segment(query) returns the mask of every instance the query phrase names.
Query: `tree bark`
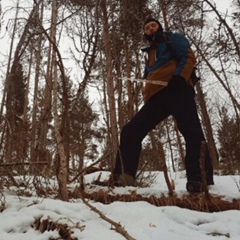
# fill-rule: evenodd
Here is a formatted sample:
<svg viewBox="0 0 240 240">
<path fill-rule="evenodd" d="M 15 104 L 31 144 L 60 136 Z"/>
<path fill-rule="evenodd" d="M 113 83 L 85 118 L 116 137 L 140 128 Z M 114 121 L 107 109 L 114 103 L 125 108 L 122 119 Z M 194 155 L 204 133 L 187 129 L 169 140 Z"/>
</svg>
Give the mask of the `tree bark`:
<svg viewBox="0 0 240 240">
<path fill-rule="evenodd" d="M 42 50 L 43 34 L 40 34 L 38 37 L 36 49 L 37 49 L 37 52 L 35 56 L 36 65 L 35 67 L 34 86 L 33 98 L 32 117 L 32 128 L 30 134 L 30 160 L 32 162 L 36 161 L 37 155 L 36 149 L 38 140 L 37 131 L 38 124 L 37 121 L 37 115 L 38 111 L 40 111 L 38 108 L 38 95 L 39 85 L 38 87 L 39 81 L 40 73 L 42 57 Z M 43 12 L 43 6 L 42 4 L 41 8 L 39 20 L 39 24 L 42 24 Z"/>
<path fill-rule="evenodd" d="M 106 67 L 107 71 L 106 73 L 107 83 L 108 103 L 109 107 L 110 127 L 110 141 L 111 143 L 110 156 L 112 160 L 112 169 L 114 165 L 115 167 L 115 158 L 118 147 L 118 133 L 117 122 L 116 109 L 115 94 L 114 83 L 113 68 L 112 63 L 113 65 L 113 59 L 111 51 L 111 45 L 109 32 L 108 13 L 107 14 L 106 0 L 101 0 L 101 4 L 100 5 L 103 15 L 103 33 L 104 49 L 106 60 Z"/>
<path fill-rule="evenodd" d="M 213 135 L 213 132 L 209 115 L 207 109 L 206 104 L 202 90 L 201 86 L 198 83 L 196 88 L 198 95 L 199 103 L 203 119 L 203 121 L 206 131 L 206 136 L 208 143 L 209 148 L 209 152 L 211 157 L 214 168 L 218 168 L 219 160 L 218 154 L 216 146 Z"/>
<path fill-rule="evenodd" d="M 57 143 L 57 147 L 59 159 L 59 172 L 57 172 L 57 173 L 59 188 L 60 199 L 64 201 L 68 201 L 67 178 L 67 156 L 66 151 L 64 145 L 64 140 L 62 134 L 63 130 L 62 127 L 62 123 L 58 112 L 59 110 L 58 105 L 59 107 L 58 100 L 58 76 L 56 56 L 57 54 L 56 37 L 52 33 L 50 45 L 54 45 L 52 47 L 51 63 L 53 74 L 53 105 L 54 127 L 54 131 Z M 52 23 L 53 33 L 56 33 L 57 16 L 58 14 L 57 0 L 53 0 L 52 5 Z M 62 72 L 62 76 L 64 82 L 65 80 L 65 76 L 64 72 Z M 58 54 L 59 60 L 62 64 L 61 56 L 59 56 L 59 51 Z M 61 67 L 61 72 L 64 68 L 63 64 Z"/>
</svg>

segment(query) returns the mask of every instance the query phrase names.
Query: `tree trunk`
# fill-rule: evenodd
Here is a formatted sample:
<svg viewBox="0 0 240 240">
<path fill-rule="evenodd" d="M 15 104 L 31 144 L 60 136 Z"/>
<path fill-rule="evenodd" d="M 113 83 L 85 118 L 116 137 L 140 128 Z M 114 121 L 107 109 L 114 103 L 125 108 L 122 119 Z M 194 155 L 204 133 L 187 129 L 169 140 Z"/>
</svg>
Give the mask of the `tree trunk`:
<svg viewBox="0 0 240 240">
<path fill-rule="evenodd" d="M 56 54 L 57 53 L 56 38 L 52 33 L 51 38 L 51 42 L 50 44 L 54 46 L 52 48 L 51 63 L 53 74 L 53 107 L 54 127 L 54 131 L 57 143 L 57 149 L 59 158 L 59 170 L 57 173 L 59 188 L 60 199 L 64 201 L 68 201 L 67 178 L 67 156 L 66 151 L 64 145 L 64 140 L 62 134 L 63 134 L 62 123 L 59 115 L 58 92 L 59 85 L 58 82 L 57 60 Z M 53 0 L 52 5 L 52 27 L 53 33 L 56 33 L 57 19 L 58 9 L 57 4 L 57 0 Z M 63 81 L 65 81 L 65 76 L 63 71 L 62 74 Z M 62 72 L 65 66 L 61 66 Z M 61 60 L 62 59 L 58 59 L 60 62 Z M 65 113 L 65 111 L 62 112 Z M 64 105 L 63 108 L 65 107 Z"/>
<path fill-rule="evenodd" d="M 37 115 L 38 111 L 40 111 L 38 108 L 38 95 L 39 85 L 38 87 L 40 74 L 42 57 L 42 50 L 43 34 L 40 34 L 38 37 L 36 49 L 37 49 L 37 52 L 35 56 L 36 65 L 35 68 L 34 87 L 33 98 L 32 117 L 32 128 L 30 134 L 30 157 L 30 161 L 33 162 L 37 161 L 37 153 L 36 151 L 37 143 L 39 140 L 37 134 L 38 123 L 37 122 Z M 39 20 L 39 24 L 42 24 L 43 12 L 43 6 L 42 4 L 41 8 Z"/>
<path fill-rule="evenodd" d="M 102 10 L 103 16 L 103 34 L 104 48 L 106 60 L 106 65 L 107 71 L 106 75 L 107 81 L 108 105 L 109 105 L 110 129 L 110 143 L 111 141 L 110 157 L 112 160 L 112 167 L 115 166 L 115 158 L 118 147 L 118 134 L 117 123 L 116 108 L 115 97 L 114 82 L 113 71 L 112 73 L 113 68 L 112 63 L 113 63 L 113 59 L 111 51 L 111 45 L 109 31 L 109 27 L 107 10 L 106 5 L 106 0 L 101 0 L 101 2 L 100 6 Z"/>
<path fill-rule="evenodd" d="M 178 130 L 176 121 L 174 119 L 174 128 L 176 135 L 177 139 L 177 143 L 179 151 L 180 156 L 179 157 L 181 161 L 182 162 L 178 163 L 178 170 L 180 165 L 182 167 L 179 169 L 182 169 L 180 170 L 185 169 L 185 150 L 183 146 L 182 139 L 181 141 L 181 136 L 179 130 Z"/>
<path fill-rule="evenodd" d="M 215 142 L 213 137 L 213 133 L 211 124 L 207 109 L 206 104 L 202 90 L 201 86 L 198 83 L 196 88 L 198 95 L 199 103 L 203 119 L 204 124 L 206 131 L 206 137 L 208 142 L 210 155 L 212 159 L 212 161 L 214 168 L 217 168 L 218 166 L 219 161 L 218 154 Z"/>
</svg>

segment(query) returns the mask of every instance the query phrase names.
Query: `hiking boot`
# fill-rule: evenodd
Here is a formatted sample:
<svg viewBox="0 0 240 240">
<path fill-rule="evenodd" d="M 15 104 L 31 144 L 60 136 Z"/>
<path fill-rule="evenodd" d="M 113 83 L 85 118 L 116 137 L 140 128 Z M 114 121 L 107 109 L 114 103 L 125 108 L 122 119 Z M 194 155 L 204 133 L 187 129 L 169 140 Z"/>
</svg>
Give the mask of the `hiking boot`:
<svg viewBox="0 0 240 240">
<path fill-rule="evenodd" d="M 212 180 L 207 179 L 207 185 L 209 186 L 210 185 L 214 185 L 214 181 L 211 179 Z"/>
<path fill-rule="evenodd" d="M 120 175 L 117 182 L 118 182 L 118 185 L 123 187 L 128 186 L 133 186 L 134 184 L 135 179 L 130 175 L 125 173 L 124 173 L 120 174 Z"/>
<path fill-rule="evenodd" d="M 203 183 L 200 181 L 195 180 L 191 180 L 187 182 L 186 187 L 187 191 L 192 193 L 196 192 L 194 193 L 197 193 L 203 192 Z M 207 186 L 214 185 L 214 183 L 213 178 L 209 179 L 206 180 Z"/>
<path fill-rule="evenodd" d="M 211 176 L 209 175 L 210 176 L 207 175 L 206 177 L 207 185 L 214 185 L 214 182 L 212 174 Z"/>
<path fill-rule="evenodd" d="M 118 187 L 133 186 L 135 180 L 131 175 L 123 173 L 124 174 L 111 174 L 108 180 L 106 181 L 101 181 L 97 180 L 93 182 L 93 184 L 101 186 L 110 187 L 114 187 L 114 186 Z"/>
<path fill-rule="evenodd" d="M 186 185 L 186 188 L 188 192 L 193 193 L 198 193 L 203 192 L 203 186 L 201 182 L 195 181 L 188 181 Z"/>
<path fill-rule="evenodd" d="M 117 181 L 116 178 L 116 176 L 112 174 L 111 173 L 108 179 L 109 180 L 100 181 L 102 180 L 96 180 L 92 182 L 92 184 L 105 187 L 110 187 L 114 186 L 114 182 Z"/>
</svg>

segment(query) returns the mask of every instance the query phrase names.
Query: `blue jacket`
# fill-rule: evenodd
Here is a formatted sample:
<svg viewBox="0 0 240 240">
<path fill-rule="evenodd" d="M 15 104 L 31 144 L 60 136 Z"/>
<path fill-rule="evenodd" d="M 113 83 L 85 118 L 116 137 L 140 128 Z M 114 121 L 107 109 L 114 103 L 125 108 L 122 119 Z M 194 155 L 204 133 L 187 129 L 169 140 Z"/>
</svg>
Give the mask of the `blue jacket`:
<svg viewBox="0 0 240 240">
<path fill-rule="evenodd" d="M 151 66 L 149 61 L 146 62 L 145 71 L 145 76 L 147 80 L 160 81 L 168 83 L 168 82 L 172 77 L 174 75 L 178 75 L 182 77 L 191 85 L 190 76 L 196 63 L 196 59 L 193 52 L 187 39 L 183 34 L 170 32 L 166 32 L 161 34 L 155 48 L 155 49 L 148 48 L 147 50 L 149 55 L 151 51 L 155 51 L 155 62 L 153 66 Z M 166 86 L 164 86 L 148 83 L 147 83 L 144 89 L 144 99 L 147 100 L 156 93 L 160 90 Z M 165 39 L 163 35 L 167 36 L 167 40 Z M 167 45 L 167 41 L 170 42 Z M 169 44 L 171 48 L 170 50 Z"/>
</svg>

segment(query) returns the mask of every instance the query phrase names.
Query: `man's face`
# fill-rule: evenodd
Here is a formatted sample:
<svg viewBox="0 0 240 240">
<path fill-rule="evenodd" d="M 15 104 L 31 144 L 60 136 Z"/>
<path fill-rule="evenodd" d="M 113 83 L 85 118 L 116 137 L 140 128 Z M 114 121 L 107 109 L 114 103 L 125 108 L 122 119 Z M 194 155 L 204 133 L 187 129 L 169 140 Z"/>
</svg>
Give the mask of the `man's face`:
<svg viewBox="0 0 240 240">
<path fill-rule="evenodd" d="M 144 27 L 144 31 L 146 35 L 151 35 L 157 32 L 159 28 L 158 22 L 157 24 L 155 21 L 151 21 L 147 23 Z"/>
</svg>

